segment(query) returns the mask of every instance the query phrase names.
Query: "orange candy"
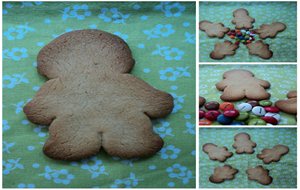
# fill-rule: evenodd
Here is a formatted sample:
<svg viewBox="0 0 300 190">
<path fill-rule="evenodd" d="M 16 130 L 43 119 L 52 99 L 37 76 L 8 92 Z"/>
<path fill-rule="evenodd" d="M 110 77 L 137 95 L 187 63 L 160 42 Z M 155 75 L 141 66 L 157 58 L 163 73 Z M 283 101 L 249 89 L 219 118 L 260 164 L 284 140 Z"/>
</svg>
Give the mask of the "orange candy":
<svg viewBox="0 0 300 190">
<path fill-rule="evenodd" d="M 211 125 L 212 123 L 212 121 L 206 119 L 202 119 L 200 120 L 199 121 L 199 125 Z"/>
<path fill-rule="evenodd" d="M 231 110 L 234 109 L 234 104 L 233 104 L 230 102 L 224 102 L 220 104 L 219 109 L 223 111 L 227 110 Z"/>
</svg>

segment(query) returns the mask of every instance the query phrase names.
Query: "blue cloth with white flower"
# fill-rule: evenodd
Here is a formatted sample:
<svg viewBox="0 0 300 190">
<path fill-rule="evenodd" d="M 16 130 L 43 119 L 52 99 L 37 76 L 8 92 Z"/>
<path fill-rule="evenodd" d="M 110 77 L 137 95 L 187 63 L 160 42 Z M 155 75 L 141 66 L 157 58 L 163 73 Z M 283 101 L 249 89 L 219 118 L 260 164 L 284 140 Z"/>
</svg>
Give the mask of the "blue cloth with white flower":
<svg viewBox="0 0 300 190">
<path fill-rule="evenodd" d="M 133 187 L 137 188 L 146 187 L 160 188 L 169 187 L 195 187 L 195 89 L 195 3 L 169 2 L 136 2 L 118 3 L 96 2 L 65 2 L 61 3 L 53 2 L 3 2 L 3 9 L 3 129 L 3 186 L 7 188 L 39 188 L 43 187 L 54 188 L 62 188 L 79 187 L 84 188 L 95 187 Z M 171 93 L 174 98 L 175 107 L 172 114 L 164 119 L 153 120 L 154 130 L 165 140 L 165 145 L 159 153 L 147 159 L 137 159 L 123 160 L 117 157 L 112 157 L 103 152 L 94 157 L 76 162 L 55 161 L 45 156 L 41 151 L 48 134 L 47 126 L 34 125 L 28 121 L 23 113 L 22 108 L 36 93 L 46 80 L 36 72 L 36 57 L 40 49 L 56 37 L 63 33 L 74 30 L 87 28 L 104 30 L 117 35 L 124 39 L 129 45 L 136 61 L 132 74 L 144 80 L 159 89 Z"/>
</svg>

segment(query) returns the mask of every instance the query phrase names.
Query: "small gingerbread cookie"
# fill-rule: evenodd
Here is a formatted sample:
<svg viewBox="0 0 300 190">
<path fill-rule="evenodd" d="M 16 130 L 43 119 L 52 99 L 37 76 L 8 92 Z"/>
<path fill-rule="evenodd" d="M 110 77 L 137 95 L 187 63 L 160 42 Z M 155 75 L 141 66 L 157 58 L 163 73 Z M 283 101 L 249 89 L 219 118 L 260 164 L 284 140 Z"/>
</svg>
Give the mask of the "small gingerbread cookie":
<svg viewBox="0 0 300 190">
<path fill-rule="evenodd" d="M 280 32 L 284 31 L 286 29 L 286 25 L 280 22 L 275 22 L 271 24 L 264 24 L 260 26 L 260 28 L 255 30 L 255 31 L 259 36 L 262 39 L 268 38 L 272 38 L 276 37 L 276 35 Z"/>
<path fill-rule="evenodd" d="M 277 145 L 270 149 L 263 149 L 261 153 L 257 155 L 257 158 L 263 160 L 264 163 L 267 164 L 271 163 L 272 162 L 278 162 L 281 158 L 281 157 L 289 152 L 289 148 L 287 146 L 281 145 Z"/>
<path fill-rule="evenodd" d="M 286 100 L 277 100 L 279 101 L 275 102 L 275 106 L 281 110 L 282 111 L 286 113 L 292 114 L 295 115 L 297 114 L 297 91 L 290 91 L 287 95 L 288 99 Z"/>
<path fill-rule="evenodd" d="M 249 12 L 245 9 L 241 8 L 236 10 L 233 12 L 234 20 L 233 18 L 232 23 L 236 25 L 235 29 L 249 29 L 253 28 L 253 24 L 251 24 L 255 22 L 255 19 L 249 16 Z"/>
<path fill-rule="evenodd" d="M 230 29 L 226 27 L 221 23 L 214 23 L 204 20 L 199 23 L 199 29 L 205 32 L 210 37 L 214 37 L 223 38 L 224 36 Z"/>
<path fill-rule="evenodd" d="M 208 143 L 203 145 L 202 150 L 208 155 L 211 160 L 217 160 L 221 162 L 227 161 L 225 160 L 233 155 L 233 153 L 228 151 L 227 147 L 218 147 L 217 145 L 210 143 Z"/>
<path fill-rule="evenodd" d="M 250 154 L 254 153 L 254 148 L 256 147 L 256 143 L 252 141 L 250 135 L 246 133 L 240 133 L 236 135 L 235 134 L 233 147 L 236 149 L 236 153 L 239 154 L 245 153 Z"/>
<path fill-rule="evenodd" d="M 245 98 L 252 100 L 264 100 L 269 98 L 271 95 L 264 90 L 270 87 L 270 83 L 267 81 L 255 78 L 253 73 L 247 70 L 239 69 L 236 69 L 225 72 L 223 75 L 223 80 L 220 82 L 216 84 L 216 88 L 221 91 L 223 91 L 223 93 L 220 98 L 225 101 L 236 101 L 241 100 Z"/>
<path fill-rule="evenodd" d="M 206 100 L 204 97 L 200 96 L 199 97 L 199 108 L 200 108 L 205 104 Z"/>
<path fill-rule="evenodd" d="M 239 46 L 227 40 L 226 40 L 222 43 L 216 43 L 214 47 L 214 49 L 211 53 L 210 56 L 212 59 L 216 59 L 219 60 L 225 58 L 225 56 L 232 55 L 236 54 L 235 53 L 235 51 Z"/>
<path fill-rule="evenodd" d="M 254 43 L 250 43 L 246 45 L 248 49 L 250 54 L 253 55 L 259 56 L 260 58 L 264 59 L 268 59 L 272 57 L 273 53 L 269 48 L 269 45 L 262 42 L 264 41 L 260 40 L 259 40 Z"/>
<path fill-rule="evenodd" d="M 238 170 L 229 165 L 223 165 L 225 166 L 215 168 L 214 171 L 213 175 L 210 176 L 209 179 L 212 183 L 221 183 L 225 181 L 226 180 L 233 180 L 235 176 L 238 172 Z"/>
<path fill-rule="evenodd" d="M 260 165 L 253 168 L 251 168 L 247 169 L 246 174 L 247 172 L 248 178 L 249 180 L 253 180 L 258 182 L 259 183 L 263 185 L 267 185 L 271 184 L 273 179 L 271 178 L 273 177 L 269 176 L 269 170 L 264 168 L 264 167 Z"/>
</svg>

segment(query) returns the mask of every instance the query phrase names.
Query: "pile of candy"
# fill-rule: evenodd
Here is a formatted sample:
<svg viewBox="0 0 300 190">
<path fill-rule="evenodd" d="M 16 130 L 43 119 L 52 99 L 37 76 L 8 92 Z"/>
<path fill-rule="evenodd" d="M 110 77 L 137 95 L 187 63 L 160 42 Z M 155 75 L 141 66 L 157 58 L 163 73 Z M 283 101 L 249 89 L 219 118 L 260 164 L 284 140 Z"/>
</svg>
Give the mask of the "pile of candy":
<svg viewBox="0 0 300 190">
<path fill-rule="evenodd" d="M 245 44 L 245 45 L 250 43 L 255 40 L 254 36 L 256 35 L 254 30 L 249 30 L 243 29 L 241 30 L 230 30 L 227 34 L 231 39 L 235 39 L 236 40 L 235 44 L 238 45 L 241 43 Z"/>
<path fill-rule="evenodd" d="M 202 109 L 199 110 L 199 125 L 211 125 L 215 121 L 223 125 L 247 125 L 245 124 L 252 125 L 277 125 L 280 119 L 279 110 L 277 107 L 273 106 L 271 101 L 267 100 L 258 101 L 252 100 L 246 101 L 248 102 L 238 104 L 235 109 L 234 104 L 229 102 L 224 102 L 220 104 L 215 101 L 208 102 L 204 104 L 206 111 Z"/>
</svg>

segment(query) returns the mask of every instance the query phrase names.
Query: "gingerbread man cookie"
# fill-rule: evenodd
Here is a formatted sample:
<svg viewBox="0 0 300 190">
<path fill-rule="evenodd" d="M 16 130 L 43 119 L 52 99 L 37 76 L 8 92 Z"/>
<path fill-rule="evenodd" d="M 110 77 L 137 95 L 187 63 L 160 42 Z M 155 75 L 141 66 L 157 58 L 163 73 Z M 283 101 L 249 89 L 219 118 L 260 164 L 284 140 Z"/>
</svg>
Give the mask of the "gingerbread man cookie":
<svg viewBox="0 0 300 190">
<path fill-rule="evenodd" d="M 229 165 L 223 165 L 225 166 L 215 168 L 214 171 L 213 175 L 210 176 L 209 180 L 213 183 L 221 183 L 225 181 L 226 180 L 233 180 L 235 176 L 238 172 L 238 170 Z"/>
<path fill-rule="evenodd" d="M 223 93 L 220 98 L 224 101 L 236 101 L 241 100 L 245 98 L 252 100 L 262 100 L 270 98 L 270 94 L 266 92 L 265 88 L 266 89 L 270 87 L 270 83 L 267 81 L 255 78 L 253 73 L 247 70 L 239 69 L 236 69 L 225 72 L 223 75 L 223 80 L 220 82 L 216 84 L 216 88 L 221 91 L 223 91 Z"/>
<path fill-rule="evenodd" d="M 282 111 L 287 113 L 296 115 L 297 113 L 297 91 L 290 91 L 287 95 L 288 99 L 286 100 L 277 100 L 279 101 L 275 102 L 275 106 L 281 110 Z"/>
<path fill-rule="evenodd" d="M 236 25 L 235 28 L 238 29 L 248 29 L 253 28 L 253 24 L 251 24 L 255 22 L 255 19 L 249 16 L 249 12 L 245 9 L 241 8 L 234 11 L 233 14 L 234 20 L 233 18 L 232 23 Z"/>
<path fill-rule="evenodd" d="M 258 182 L 259 183 L 263 185 L 267 185 L 271 184 L 273 179 L 271 178 L 273 177 L 269 176 L 269 170 L 264 168 L 264 167 L 260 165 L 253 168 L 251 168 L 247 169 L 246 174 L 247 172 L 248 178 L 249 180 L 253 180 Z"/>
<path fill-rule="evenodd" d="M 218 147 L 217 145 L 210 143 L 206 143 L 208 144 L 203 145 L 202 150 L 208 155 L 211 160 L 217 160 L 221 162 L 225 162 L 227 159 L 233 155 L 233 153 L 228 151 L 227 147 Z"/>
<path fill-rule="evenodd" d="M 246 133 L 240 133 L 236 135 L 235 134 L 233 147 L 236 149 L 236 153 L 239 154 L 245 153 L 250 154 L 254 153 L 254 148 L 256 147 L 256 143 L 252 141 L 250 135 Z"/>
<path fill-rule="evenodd" d="M 267 164 L 271 163 L 272 162 L 278 162 L 281 158 L 281 157 L 289 152 L 289 148 L 287 146 L 281 145 L 277 145 L 270 149 L 263 149 L 261 154 L 259 154 L 258 153 L 257 158 L 263 160 L 264 163 Z"/>
<path fill-rule="evenodd" d="M 269 45 L 262 42 L 264 41 L 261 40 L 256 41 L 255 43 L 251 43 L 246 45 L 248 49 L 250 54 L 253 55 L 259 56 L 260 58 L 267 59 L 271 58 L 273 56 L 273 52 L 269 49 Z"/>
<path fill-rule="evenodd" d="M 210 37 L 214 37 L 223 38 L 224 36 L 230 29 L 225 27 L 224 26 L 222 23 L 214 23 L 204 20 L 199 23 L 199 29 L 205 32 Z"/>
<path fill-rule="evenodd" d="M 226 56 L 230 55 L 234 55 L 235 53 L 235 51 L 238 47 L 238 45 L 234 44 L 231 42 L 227 40 L 222 43 L 216 43 L 214 47 L 214 50 L 211 52 L 210 57 L 213 59 L 222 59 Z"/>
<path fill-rule="evenodd" d="M 97 154 L 102 148 L 110 155 L 124 158 L 143 157 L 151 156 L 160 150 L 163 145 L 163 140 L 153 132 L 150 118 L 159 118 L 168 115 L 173 110 L 173 99 L 171 95 L 153 88 L 145 82 L 129 74 L 134 65 L 134 60 L 127 44 L 120 38 L 109 33 L 98 30 L 79 30 L 64 34 L 52 41 L 41 50 L 38 55 L 38 72 L 49 79 L 41 88 L 33 99 L 23 108 L 28 119 L 35 124 L 49 125 L 49 138 L 46 142 L 43 149 L 44 153 L 51 158 L 63 160 L 77 160 Z"/>
<path fill-rule="evenodd" d="M 272 38 L 276 37 L 276 35 L 280 32 L 284 31 L 286 29 L 286 25 L 283 23 L 279 22 L 275 22 L 271 24 L 264 24 L 260 26 L 260 28 L 255 30 L 255 31 L 259 36 L 261 39 Z"/>
</svg>

